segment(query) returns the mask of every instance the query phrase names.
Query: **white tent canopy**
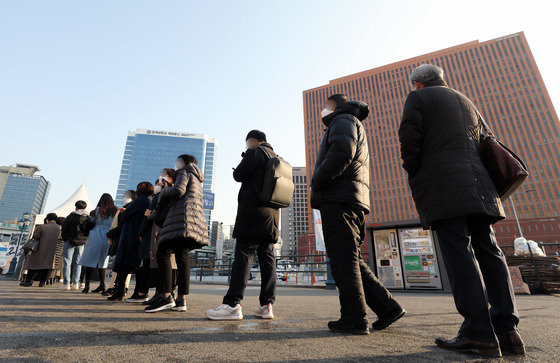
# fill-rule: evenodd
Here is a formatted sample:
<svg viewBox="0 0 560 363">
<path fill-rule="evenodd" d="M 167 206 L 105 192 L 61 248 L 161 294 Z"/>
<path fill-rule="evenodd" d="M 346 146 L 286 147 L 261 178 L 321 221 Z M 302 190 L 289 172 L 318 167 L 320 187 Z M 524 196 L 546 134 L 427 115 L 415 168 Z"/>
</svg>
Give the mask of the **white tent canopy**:
<svg viewBox="0 0 560 363">
<path fill-rule="evenodd" d="M 86 201 L 87 205 L 86 211 L 90 210 L 92 206 L 84 184 L 82 183 L 79 187 L 66 201 L 56 208 L 52 210 L 47 213 L 39 214 L 35 216 L 35 224 L 43 224 L 44 219 L 48 213 L 56 213 L 60 217 L 67 217 L 71 212 L 75 210 L 75 203 L 80 200 Z"/>
</svg>

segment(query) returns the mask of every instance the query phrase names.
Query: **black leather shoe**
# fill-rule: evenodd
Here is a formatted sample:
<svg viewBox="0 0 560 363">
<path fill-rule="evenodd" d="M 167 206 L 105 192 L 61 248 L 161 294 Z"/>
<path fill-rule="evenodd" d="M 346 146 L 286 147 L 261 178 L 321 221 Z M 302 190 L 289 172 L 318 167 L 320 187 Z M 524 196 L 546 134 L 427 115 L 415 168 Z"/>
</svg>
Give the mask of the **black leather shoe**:
<svg viewBox="0 0 560 363">
<path fill-rule="evenodd" d="M 461 352 L 472 353 L 476 353 L 484 357 L 494 358 L 498 358 L 502 356 L 499 344 L 496 341 L 495 343 L 481 342 L 458 336 L 452 340 L 448 340 L 441 338 L 436 338 L 435 342 L 437 346 L 446 349 Z"/>
<path fill-rule="evenodd" d="M 401 318 L 406 314 L 406 310 L 405 310 L 400 307 L 399 307 L 383 316 L 380 316 L 376 322 L 372 323 L 372 328 L 375 330 L 382 330 L 388 327 Z"/>
<path fill-rule="evenodd" d="M 359 325 L 353 325 L 343 322 L 341 318 L 340 320 L 335 321 L 331 321 L 328 323 L 328 327 L 332 332 L 339 333 L 347 334 L 362 335 L 368 335 L 369 333 L 367 324 Z"/>
<path fill-rule="evenodd" d="M 500 345 L 501 350 L 508 353 L 518 355 L 525 355 L 526 353 L 524 343 L 518 331 L 516 330 L 506 331 L 508 332 L 497 333 L 497 335 Z"/>
<path fill-rule="evenodd" d="M 121 292 L 120 294 L 118 291 L 115 291 L 115 293 L 107 298 L 107 301 L 123 301 L 125 294 Z"/>
<path fill-rule="evenodd" d="M 101 294 L 104 296 L 111 296 L 114 292 L 114 288 L 110 288 L 106 290 Z"/>
<path fill-rule="evenodd" d="M 101 285 L 100 285 L 94 290 L 90 292 L 95 293 L 103 293 L 105 290 L 105 286 Z"/>
</svg>

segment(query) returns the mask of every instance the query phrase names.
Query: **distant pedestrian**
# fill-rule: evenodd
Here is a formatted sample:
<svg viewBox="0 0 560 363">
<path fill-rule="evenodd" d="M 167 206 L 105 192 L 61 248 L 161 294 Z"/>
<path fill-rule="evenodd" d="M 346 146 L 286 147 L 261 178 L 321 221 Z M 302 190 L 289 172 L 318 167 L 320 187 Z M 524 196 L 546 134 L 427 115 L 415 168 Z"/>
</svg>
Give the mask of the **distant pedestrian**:
<svg viewBox="0 0 560 363">
<path fill-rule="evenodd" d="M 55 268 L 57 243 L 60 236 L 61 227 L 56 223 L 58 216 L 54 213 L 49 213 L 46 218 L 46 223 L 37 227 L 31 238 L 39 242 L 37 250 L 27 255 L 25 261 L 25 269 L 28 270 L 26 278 L 26 282 L 23 286 L 31 287 L 35 278 L 39 278 L 39 287 L 45 286 L 46 281 L 49 273 Z"/>
<path fill-rule="evenodd" d="M 169 201 L 169 208 L 158 236 L 158 245 L 156 258 L 162 281 L 161 299 L 146 307 L 145 311 L 151 313 L 174 308 L 179 311 L 187 311 L 186 296 L 189 292 L 190 272 L 189 251 L 209 245 L 207 224 L 203 208 L 203 187 L 204 177 L 203 172 L 199 169 L 197 160 L 193 155 L 183 154 L 178 157 L 175 163 L 176 179 L 174 184 L 162 190 L 159 194 L 158 204 Z M 177 300 L 172 297 L 172 270 L 171 257 L 174 253 L 177 266 Z"/>
<path fill-rule="evenodd" d="M 149 197 L 153 196 L 153 185 L 148 182 L 142 182 L 137 185 L 136 198 L 121 212 L 122 230 L 120 235 L 118 248 L 115 259 L 113 271 L 117 273 L 115 284 L 115 289 L 114 294 L 107 298 L 108 301 L 123 301 L 125 293 L 125 285 L 127 277 L 139 267 L 141 262 L 140 253 L 140 237 L 139 233 L 140 225 L 143 219 L 145 211 L 149 208 L 150 202 Z"/>
<path fill-rule="evenodd" d="M 98 271 L 100 281 L 100 285 L 92 292 L 97 293 L 101 293 L 105 291 L 105 278 L 108 261 L 108 251 L 109 247 L 108 240 L 106 235 L 110 228 L 117 210 L 117 208 L 110 194 L 104 193 L 101 197 L 94 212 L 94 216 L 90 221 L 95 225 L 89 234 L 87 242 L 79 263 L 85 268 L 85 285 L 83 293 L 88 293 L 90 289 L 91 276 L 94 270 Z"/>
<path fill-rule="evenodd" d="M 64 241 L 63 256 L 63 281 L 62 290 L 79 289 L 79 279 L 81 271 L 81 267 L 78 263 L 83 251 L 83 247 L 87 240 L 86 225 L 89 219 L 89 215 L 85 210 L 87 207 L 87 202 L 80 200 L 75 203 L 76 210 L 67 216 L 62 227 L 61 236 Z"/>
<path fill-rule="evenodd" d="M 146 211 L 144 220 L 141 228 L 143 252 L 148 248 L 148 261 L 144 261 L 146 266 L 149 268 L 148 277 L 143 279 L 143 284 L 138 289 L 138 300 L 144 300 L 142 304 L 147 306 L 151 305 L 163 297 L 163 279 L 159 270 L 156 257 L 159 244 L 157 237 L 165 220 L 165 211 L 160 211 L 161 217 L 159 217 L 156 210 L 160 196 L 162 190 L 173 186 L 176 174 L 175 170 L 170 168 L 166 168 L 161 171 L 160 176 L 155 184 L 154 191 L 155 194 L 151 202 L 150 208 Z M 174 255 L 171 256 L 172 276 L 172 292 L 174 291 L 177 283 L 177 266 Z M 149 288 L 153 284 L 155 284 L 155 293 L 149 300 L 145 300 L 147 297 Z M 163 204 L 168 206 L 169 197 L 167 202 L 161 203 L 160 208 L 164 208 Z M 155 221 L 158 216 L 158 223 Z"/>
<path fill-rule="evenodd" d="M 109 245 L 108 256 L 113 258 L 111 269 L 114 267 L 114 258 L 117 252 L 120 237 L 122 230 L 123 222 L 120 214 L 125 210 L 136 197 L 136 190 L 125 190 L 123 194 L 123 198 L 122 200 L 123 206 L 117 211 L 107 235 Z M 114 292 L 114 286 L 117 274 L 116 273 L 112 273 L 110 282 L 106 291 L 101 294 L 104 296 L 111 296 Z M 131 275 L 129 274 L 125 281 L 125 294 L 128 290 L 128 287 Z"/>
</svg>

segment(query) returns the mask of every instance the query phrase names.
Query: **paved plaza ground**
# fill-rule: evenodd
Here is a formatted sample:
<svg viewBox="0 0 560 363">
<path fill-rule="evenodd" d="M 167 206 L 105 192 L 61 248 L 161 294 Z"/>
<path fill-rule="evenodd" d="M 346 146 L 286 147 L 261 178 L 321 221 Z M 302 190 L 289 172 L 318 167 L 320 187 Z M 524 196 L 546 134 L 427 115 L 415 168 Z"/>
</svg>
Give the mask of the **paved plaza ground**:
<svg viewBox="0 0 560 363">
<path fill-rule="evenodd" d="M 461 319 L 455 310 L 451 294 L 400 292 L 394 294 L 409 313 L 389 329 L 366 336 L 346 336 L 332 334 L 326 327 L 328 321 L 337 318 L 339 310 L 337 292 L 314 288 L 279 287 L 275 309 L 276 319 L 271 321 L 259 320 L 249 315 L 258 304 L 258 287 L 248 287 L 244 306 L 245 320 L 237 322 L 211 322 L 203 317 L 203 310 L 219 305 L 227 287 L 216 285 L 193 285 L 188 300 L 188 313 L 166 312 L 154 314 L 144 314 L 141 306 L 128 303 L 108 303 L 98 294 L 83 294 L 78 291 L 63 292 L 58 290 L 59 286 L 23 288 L 12 280 L 0 279 L 0 360 L 107 361 L 158 361 L 167 360 L 214 361 L 461 361 L 481 360 L 476 356 L 450 352 L 434 347 L 435 336 L 453 337 L 457 330 Z M 526 341 L 528 354 L 523 360 L 506 356 L 503 360 L 560 361 L 560 296 L 522 296 L 517 299 L 521 317 L 520 331 Z M 371 313 L 370 321 L 376 317 Z"/>
</svg>

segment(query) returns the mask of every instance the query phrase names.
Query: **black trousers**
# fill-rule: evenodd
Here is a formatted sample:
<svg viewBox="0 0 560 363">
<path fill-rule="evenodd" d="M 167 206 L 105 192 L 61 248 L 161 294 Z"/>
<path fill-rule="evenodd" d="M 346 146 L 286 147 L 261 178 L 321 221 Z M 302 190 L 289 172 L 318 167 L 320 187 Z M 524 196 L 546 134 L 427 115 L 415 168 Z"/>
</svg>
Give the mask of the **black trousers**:
<svg viewBox="0 0 560 363">
<path fill-rule="evenodd" d="M 150 268 L 150 282 L 154 281 L 153 282 L 153 285 L 150 286 L 155 286 L 155 293 L 160 295 L 163 291 L 163 280 L 161 272 L 158 268 Z M 172 272 L 172 292 L 174 291 L 177 285 L 177 269 L 173 269 Z"/>
<path fill-rule="evenodd" d="M 94 270 L 97 270 L 99 275 L 100 286 L 105 287 L 105 281 L 106 269 L 102 268 L 99 268 L 85 267 L 85 287 L 89 289 L 92 274 Z"/>
<path fill-rule="evenodd" d="M 497 341 L 495 333 L 512 330 L 516 328 L 519 321 L 510 274 L 503 253 L 499 247 L 492 227 L 487 217 L 481 216 L 467 216 L 434 222 L 431 227 L 436 231 L 446 268 L 451 284 L 456 307 L 458 311 L 465 319 L 458 334 L 469 338 L 481 341 L 493 342 Z"/>
<path fill-rule="evenodd" d="M 275 302 L 276 279 L 276 262 L 274 254 L 274 243 L 265 243 L 241 241 L 237 241 L 235 248 L 235 252 L 234 260 L 231 271 L 231 276 L 229 288 L 223 299 L 223 304 L 227 304 L 233 307 L 242 301 L 255 254 L 257 254 L 260 266 L 261 282 L 261 287 L 259 299 L 261 306 L 271 304 Z"/>
<path fill-rule="evenodd" d="M 382 316 L 394 310 L 401 308 L 399 304 L 373 273 L 367 264 L 361 257 L 360 248 L 365 239 L 365 214 L 362 209 L 350 204 L 336 203 L 331 203 L 321 206 L 320 208 L 325 245 L 335 283 L 338 288 L 341 308 L 341 319 L 348 324 L 360 325 L 367 324 L 366 306 L 370 307 L 377 316 Z"/>
<path fill-rule="evenodd" d="M 40 283 L 45 283 L 47 279 L 47 277 L 49 270 L 47 269 L 38 269 L 36 270 L 29 270 L 27 274 L 26 279 L 27 282 L 32 282 L 37 277 Z"/>
<path fill-rule="evenodd" d="M 143 260 L 142 266 L 137 269 L 136 274 L 136 283 L 134 293 L 139 294 L 148 294 L 150 285 L 149 286 L 150 280 L 150 259 L 148 258 Z"/>
<path fill-rule="evenodd" d="M 160 243 L 156 254 L 156 258 L 161 275 L 162 283 L 162 293 L 171 293 L 173 290 L 173 274 L 171 262 L 171 255 L 175 253 L 175 257 L 177 266 L 177 290 L 178 295 L 186 295 L 189 293 L 190 277 L 190 263 L 188 254 L 187 241 L 180 239 L 174 239 L 172 240 L 167 240 Z"/>
<path fill-rule="evenodd" d="M 122 267 L 118 267 L 118 273 L 115 269 L 113 272 L 117 274 L 115 280 L 115 290 L 114 294 L 124 296 L 125 292 L 125 289 L 126 281 L 128 277 L 135 269 L 136 268 Z"/>
</svg>

